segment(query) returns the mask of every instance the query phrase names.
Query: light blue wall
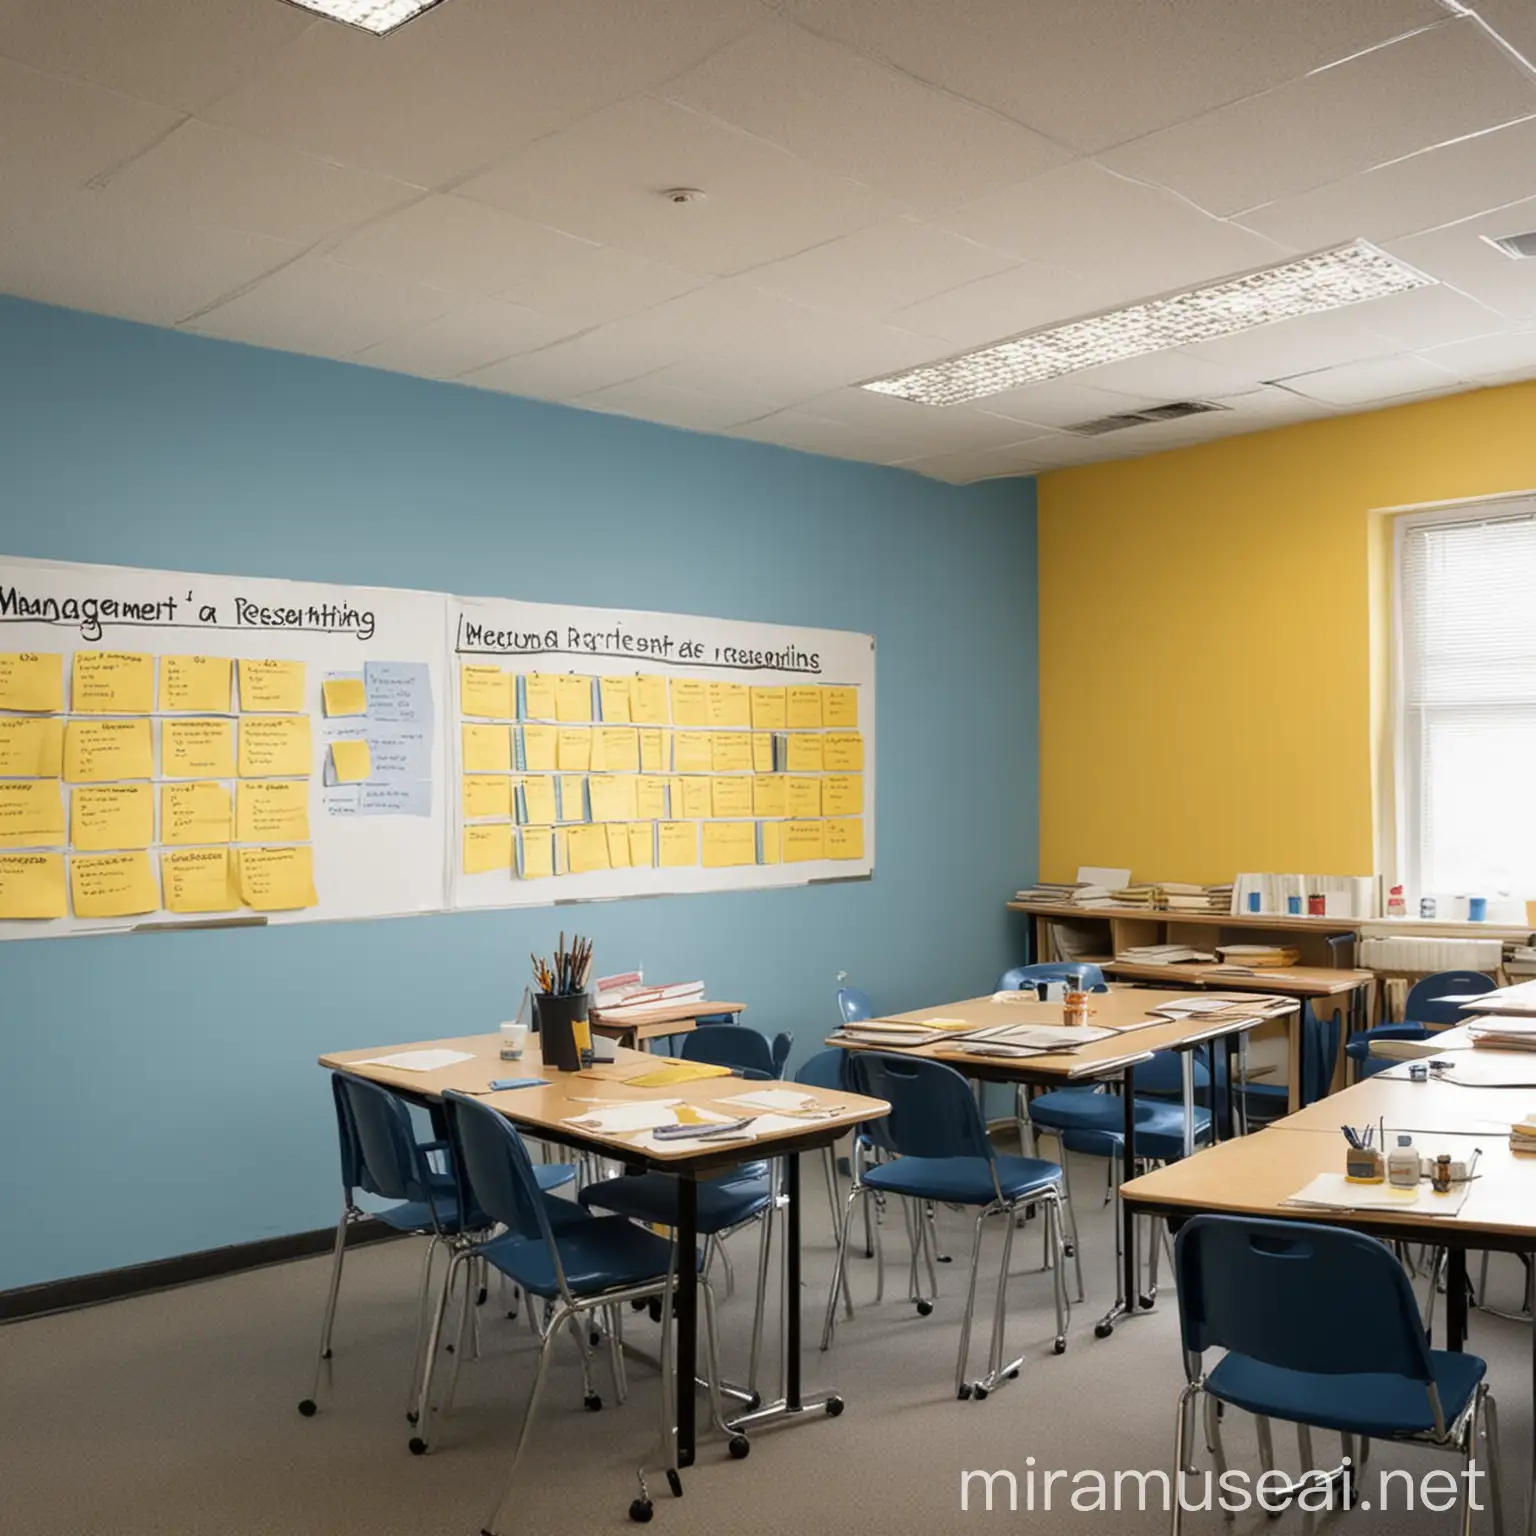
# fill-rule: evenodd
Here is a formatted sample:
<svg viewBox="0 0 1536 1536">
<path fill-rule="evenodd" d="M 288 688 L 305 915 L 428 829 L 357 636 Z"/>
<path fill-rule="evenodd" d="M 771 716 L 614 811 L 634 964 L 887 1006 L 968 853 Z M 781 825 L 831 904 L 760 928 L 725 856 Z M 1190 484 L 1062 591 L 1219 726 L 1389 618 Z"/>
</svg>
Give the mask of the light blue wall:
<svg viewBox="0 0 1536 1536">
<path fill-rule="evenodd" d="M 856 629 L 878 636 L 879 860 L 874 880 L 826 887 L 631 901 L 582 911 L 604 966 L 643 962 L 650 977 L 705 976 L 714 995 L 748 1000 L 755 1025 L 795 1031 L 797 1059 L 816 1047 L 830 1020 L 839 969 L 894 1010 L 985 990 L 1016 953 L 1002 900 L 1036 871 L 1037 713 L 1035 486 L 1025 479 L 957 489 L 910 475 L 171 333 L 0 298 L 0 553 L 570 601 Z M 0 956 L 0 1289 L 329 1224 L 338 1207 L 333 1135 L 319 1052 L 487 1029 L 521 993 L 528 954 L 570 918 L 539 910 L 230 931 L 5 943 Z"/>
</svg>

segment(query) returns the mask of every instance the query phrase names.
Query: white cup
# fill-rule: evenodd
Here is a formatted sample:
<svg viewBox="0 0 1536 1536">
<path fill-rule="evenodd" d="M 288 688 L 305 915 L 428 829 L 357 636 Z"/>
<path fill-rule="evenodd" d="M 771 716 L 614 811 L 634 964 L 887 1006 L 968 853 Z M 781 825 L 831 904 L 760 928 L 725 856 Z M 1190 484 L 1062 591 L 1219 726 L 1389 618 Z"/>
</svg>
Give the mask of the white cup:
<svg viewBox="0 0 1536 1536">
<path fill-rule="evenodd" d="M 520 1060 L 523 1055 L 529 1026 L 523 1023 L 510 1021 L 501 1023 L 499 1027 L 500 1041 L 500 1055 L 502 1060 Z"/>
</svg>

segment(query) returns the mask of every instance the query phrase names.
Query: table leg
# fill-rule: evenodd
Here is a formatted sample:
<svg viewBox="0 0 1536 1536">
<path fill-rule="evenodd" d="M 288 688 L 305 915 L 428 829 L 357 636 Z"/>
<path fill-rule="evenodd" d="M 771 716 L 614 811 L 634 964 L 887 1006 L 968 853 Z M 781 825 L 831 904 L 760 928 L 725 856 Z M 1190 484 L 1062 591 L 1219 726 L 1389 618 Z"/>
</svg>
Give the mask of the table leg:
<svg viewBox="0 0 1536 1536">
<path fill-rule="evenodd" d="M 1195 1094 L 1194 1051 L 1186 1049 L 1179 1053 L 1183 1107 L 1183 1154 L 1185 1158 L 1192 1157 L 1195 1149 Z M 1211 1079 L 1214 1085 L 1214 1073 Z"/>
<path fill-rule="evenodd" d="M 1303 1085 L 1303 1043 L 1305 1031 L 1304 1021 L 1307 1004 L 1304 999 L 1299 1001 L 1296 1011 L 1286 1016 L 1289 1022 L 1288 1043 L 1288 1113 L 1295 1113 L 1303 1107 L 1302 1093 Z"/>
<path fill-rule="evenodd" d="M 697 1375 L 698 1245 L 697 1220 L 697 1184 L 691 1177 L 681 1177 L 679 1181 L 677 1240 L 679 1257 L 675 1323 L 677 1334 L 677 1453 L 679 1467 L 692 1466 L 695 1456 L 696 1424 L 694 1383 Z"/>
<path fill-rule="evenodd" d="M 1128 1206 L 1119 1196 L 1118 1185 L 1128 1181 L 1134 1161 L 1135 1123 L 1134 1068 L 1126 1067 L 1121 1082 L 1123 1105 L 1123 1147 L 1118 1169 L 1116 1197 L 1119 1207 L 1120 1229 L 1118 1292 L 1114 1308 L 1094 1326 L 1096 1337 L 1105 1338 L 1111 1334 L 1118 1319 L 1136 1316 L 1139 1275 L 1135 1219 Z"/>
<path fill-rule="evenodd" d="M 1458 1352 L 1464 1349 L 1467 1327 L 1467 1285 L 1466 1248 L 1452 1245 L 1447 1251 L 1446 1282 L 1446 1349 Z"/>
<path fill-rule="evenodd" d="M 1533 1418 L 1533 1437 L 1531 1467 L 1528 1491 L 1525 1536 L 1536 1536 L 1536 1418 Z M 1536 1319 L 1531 1327 L 1532 1351 L 1532 1404 L 1536 1407 Z M 1529 1263 L 1536 1264 L 1536 1252 L 1528 1256 Z"/>
<path fill-rule="evenodd" d="M 1226 1137 L 1231 1138 L 1237 1135 L 1237 1114 L 1235 1088 L 1235 1076 L 1238 1070 L 1238 1035 L 1228 1033 L 1222 1041 L 1226 1071 L 1225 1104 L 1226 1116 Z"/>
</svg>

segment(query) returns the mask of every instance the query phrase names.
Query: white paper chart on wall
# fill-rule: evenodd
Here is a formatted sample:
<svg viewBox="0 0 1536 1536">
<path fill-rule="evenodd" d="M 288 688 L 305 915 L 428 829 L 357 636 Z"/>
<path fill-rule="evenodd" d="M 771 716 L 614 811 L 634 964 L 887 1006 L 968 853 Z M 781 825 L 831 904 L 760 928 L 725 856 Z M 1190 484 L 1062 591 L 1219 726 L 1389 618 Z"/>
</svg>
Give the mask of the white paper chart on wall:
<svg viewBox="0 0 1536 1536">
<path fill-rule="evenodd" d="M 0 939 L 262 918 L 270 922 L 359 918 L 442 910 L 446 904 L 446 710 L 450 705 L 443 594 L 6 558 L 0 561 Z"/>
<path fill-rule="evenodd" d="M 453 598 L 449 626 L 454 665 L 451 746 L 455 791 L 451 894 L 457 908 L 527 905 L 649 894 L 792 885 L 870 875 L 875 851 L 875 654 L 873 637 L 856 632 L 498 599 Z"/>
</svg>

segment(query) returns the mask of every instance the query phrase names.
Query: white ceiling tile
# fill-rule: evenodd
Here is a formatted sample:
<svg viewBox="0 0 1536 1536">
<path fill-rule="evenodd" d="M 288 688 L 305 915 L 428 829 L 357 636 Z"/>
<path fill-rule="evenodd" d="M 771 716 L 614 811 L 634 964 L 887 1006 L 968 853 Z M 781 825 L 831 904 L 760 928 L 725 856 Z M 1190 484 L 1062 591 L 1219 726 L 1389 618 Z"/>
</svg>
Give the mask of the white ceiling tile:
<svg viewBox="0 0 1536 1536">
<path fill-rule="evenodd" d="M 136 155 L 174 128 L 181 118 L 177 112 L 84 83 L 64 81 L 0 57 L 0 174 L 7 182 L 32 180 L 78 187 Z"/>
<path fill-rule="evenodd" d="M 896 461 L 901 468 L 954 484 L 968 484 L 987 479 L 1031 476 L 1044 466 L 1041 461 L 1031 456 L 1032 441 L 994 448 L 915 456 Z"/>
<path fill-rule="evenodd" d="M 419 196 L 419 190 L 388 177 L 340 166 L 241 132 L 189 119 L 103 182 L 103 201 L 188 223 L 210 224 L 311 244 L 331 234 Z"/>
<path fill-rule="evenodd" d="M 1094 0 L 1093 4 L 1020 4 L 1018 0 L 904 0 L 880 5 L 863 0 L 797 0 L 786 9 L 790 18 L 1003 113 L 1083 152 L 1094 152 L 1265 89 L 1444 17 L 1434 0 L 1286 0 Z"/>
<path fill-rule="evenodd" d="M 1226 408 L 1226 417 L 1240 431 L 1256 431 L 1307 420 L 1321 419 L 1335 413 L 1331 406 L 1294 393 L 1288 389 L 1273 385 L 1267 385 L 1257 390 L 1217 400 Z"/>
<path fill-rule="evenodd" d="M 1362 237 L 1379 243 L 1465 218 L 1527 195 L 1532 185 L 1531 165 L 1536 162 L 1536 117 L 1436 148 L 1244 213 L 1238 223 L 1299 249 L 1316 249 Z"/>
<path fill-rule="evenodd" d="M 728 435 L 834 457 L 861 459 L 870 462 L 892 462 L 895 458 L 906 456 L 886 433 L 791 410 L 783 410 L 733 428 Z"/>
<path fill-rule="evenodd" d="M 28 0 L 4 0 L 0 5 L 0 53 L 40 69 L 94 82 L 140 98 L 191 112 L 233 87 L 315 22 L 296 8 L 247 0 L 197 0 L 190 4 L 168 4 L 166 0 L 65 0 L 44 5 Z"/>
<path fill-rule="evenodd" d="M 690 272 L 728 274 L 769 262 L 892 216 L 901 209 L 882 195 L 821 170 L 787 152 L 686 108 L 640 96 L 595 114 L 463 184 L 461 193 L 597 243 L 615 245 Z M 673 187 L 698 188 L 708 195 L 702 200 L 678 206 L 660 194 Z"/>
<path fill-rule="evenodd" d="M 706 392 L 683 388 L 664 381 L 660 375 L 649 375 L 577 396 L 570 403 L 581 408 L 626 415 L 695 431 L 718 432 L 767 414 L 774 409 L 773 403 L 736 393 Z"/>
<path fill-rule="evenodd" d="M 1536 60 L 1536 10 L 1528 0 L 1470 0 L 1470 8 L 1474 10 L 1508 42 L 1528 58 Z"/>
<path fill-rule="evenodd" d="M 1281 321 L 1188 348 L 1191 355 L 1222 365 L 1246 377 L 1262 381 L 1381 356 L 1404 350 L 1368 328 L 1372 304 L 1364 303 L 1336 312 Z"/>
<path fill-rule="evenodd" d="M 199 333 L 276 349 L 346 358 L 381 340 L 420 326 L 449 311 L 454 298 L 445 292 L 335 263 L 316 256 L 306 256 L 186 322 L 186 328 Z"/>
<path fill-rule="evenodd" d="M 907 445 L 911 456 L 1003 446 L 1046 433 L 1047 429 L 1035 427 L 967 405 L 935 407 L 855 387 L 845 387 L 797 402 L 797 411 L 857 427 Z"/>
<path fill-rule="evenodd" d="M 938 336 L 959 348 L 968 348 L 1073 318 L 1113 301 L 1117 288 L 1103 286 L 1062 268 L 1027 262 L 1007 268 L 998 274 L 975 280 L 891 313 L 891 322 L 921 333 Z"/>
<path fill-rule="evenodd" d="M 1140 409 L 1167 402 L 1155 396 L 1137 395 L 1087 387 L 1071 379 L 1061 379 L 995 394 L 984 398 L 976 404 L 987 412 L 1043 427 L 1060 429 L 1109 415 Z"/>
<path fill-rule="evenodd" d="M 753 269 L 748 275 L 755 285 L 807 305 L 837 309 L 875 319 L 914 303 L 1015 265 L 1012 257 L 932 226 L 902 218 L 863 229 L 777 262 Z"/>
<path fill-rule="evenodd" d="M 355 362 L 431 378 L 450 379 L 501 360 L 548 344 L 571 332 L 569 324 L 533 310 L 491 299 L 472 296 L 454 298 L 453 308 L 422 325 L 391 336 L 355 354 Z"/>
<path fill-rule="evenodd" d="M 575 397 L 654 373 L 676 360 L 683 348 L 663 338 L 609 334 L 625 322 L 619 321 L 464 375 L 460 382 L 513 394 L 568 401 Z"/>
<path fill-rule="evenodd" d="M 1536 114 L 1536 82 L 1492 46 L 1473 20 L 1454 20 L 1111 151 L 1102 158 L 1110 167 L 1166 186 L 1222 217 L 1293 195 L 1446 141 Z"/>
<path fill-rule="evenodd" d="M 1283 379 L 1283 387 L 1310 400 L 1341 407 L 1356 406 L 1434 392 L 1450 392 L 1462 387 L 1460 378 L 1452 371 L 1424 358 L 1409 354 L 1400 356 L 1359 362 Z"/>
<path fill-rule="evenodd" d="M 1216 364 L 1186 351 L 1174 349 L 1100 367 L 1082 370 L 1072 376 L 1073 382 L 1081 385 L 1171 402 L 1186 399 L 1207 399 L 1253 387 L 1258 382 L 1242 372 Z"/>
<path fill-rule="evenodd" d="M 1536 260 L 1513 260 L 1487 243 L 1483 236 L 1497 238 L 1536 230 L 1536 197 L 1449 226 L 1389 243 L 1391 252 L 1517 321 L 1536 320 Z"/>
<path fill-rule="evenodd" d="M 1430 348 L 1423 353 L 1427 359 L 1467 379 L 1486 381 L 1536 377 L 1536 328 L 1499 335 L 1490 335 Z"/>
<path fill-rule="evenodd" d="M 1070 157 L 1067 151 L 1007 119 L 846 48 L 775 19 L 719 51 L 698 67 L 666 85 L 663 94 L 780 145 L 831 171 L 877 188 L 923 212 L 937 212 L 1058 165 Z"/>
<path fill-rule="evenodd" d="M 1429 347 L 1499 331 L 1508 326 L 1505 317 L 1449 285 L 1439 284 L 1372 300 L 1357 312 L 1358 321 L 1403 351 L 1422 351 Z"/>
<path fill-rule="evenodd" d="M 503 297 L 591 325 L 613 320 L 680 296 L 706 284 L 710 280 L 617 248 L 577 241 L 572 249 L 564 249 L 560 261 L 529 265 L 502 293 Z"/>
<path fill-rule="evenodd" d="M 300 255 L 302 246 L 232 230 L 179 225 L 161 218 L 106 209 L 99 194 L 75 190 L 39 203 L 22 217 L 26 205 L 10 203 L 7 211 L 17 216 L 0 226 L 0 291 L 47 303 L 104 313 L 151 324 L 170 325 Z"/>
</svg>

